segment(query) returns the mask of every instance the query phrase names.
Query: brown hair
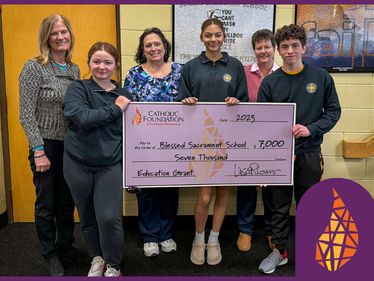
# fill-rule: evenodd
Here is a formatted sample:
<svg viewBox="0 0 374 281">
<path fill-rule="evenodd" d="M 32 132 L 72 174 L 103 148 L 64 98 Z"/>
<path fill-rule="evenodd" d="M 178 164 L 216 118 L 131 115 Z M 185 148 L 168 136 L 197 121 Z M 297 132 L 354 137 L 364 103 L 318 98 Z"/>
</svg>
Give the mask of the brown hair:
<svg viewBox="0 0 374 281">
<path fill-rule="evenodd" d="M 98 51 L 104 51 L 111 55 L 114 58 L 116 66 L 117 71 L 116 72 L 117 78 L 117 82 L 119 82 L 120 78 L 120 72 L 119 74 L 120 67 L 119 54 L 116 48 L 111 44 L 107 42 L 96 42 L 96 43 L 92 45 L 88 52 L 88 58 L 87 63 L 89 64 L 91 58 L 94 53 Z"/>
<path fill-rule="evenodd" d="M 36 58 L 40 63 L 44 64 L 48 62 L 50 57 L 50 50 L 49 41 L 52 28 L 55 23 L 61 20 L 64 23 L 70 34 L 71 39 L 70 46 L 68 50 L 65 55 L 65 59 L 66 63 L 71 62 L 72 53 L 75 41 L 75 38 L 69 20 L 65 16 L 58 14 L 52 14 L 43 20 L 40 26 L 39 33 L 39 54 Z"/>
<path fill-rule="evenodd" d="M 280 43 L 285 40 L 294 39 L 299 39 L 301 43 L 303 48 L 306 44 L 306 33 L 304 28 L 294 24 L 289 24 L 291 25 L 285 25 L 281 28 L 277 29 L 275 36 L 275 40 L 278 48 L 279 48 Z"/>
<path fill-rule="evenodd" d="M 255 49 L 255 44 L 263 40 L 270 40 L 273 47 L 274 49 L 276 45 L 274 36 L 272 32 L 273 31 L 271 31 L 267 29 L 263 29 L 256 31 L 252 36 L 251 41 L 253 49 L 254 51 Z"/>
<path fill-rule="evenodd" d="M 225 37 L 225 30 L 223 24 L 219 19 L 215 18 L 209 18 L 203 22 L 201 28 L 201 32 L 200 37 L 201 39 L 203 35 L 203 31 L 210 25 L 216 25 L 220 28 L 223 33 L 224 39 Z"/>
<path fill-rule="evenodd" d="M 146 58 L 144 55 L 144 38 L 148 35 L 153 33 L 160 37 L 165 49 L 164 62 L 167 62 L 171 52 L 171 45 L 164 35 L 160 29 L 156 27 L 152 27 L 152 28 L 145 29 L 144 31 L 139 38 L 139 44 L 134 58 L 137 63 L 141 64 L 146 62 Z"/>
</svg>

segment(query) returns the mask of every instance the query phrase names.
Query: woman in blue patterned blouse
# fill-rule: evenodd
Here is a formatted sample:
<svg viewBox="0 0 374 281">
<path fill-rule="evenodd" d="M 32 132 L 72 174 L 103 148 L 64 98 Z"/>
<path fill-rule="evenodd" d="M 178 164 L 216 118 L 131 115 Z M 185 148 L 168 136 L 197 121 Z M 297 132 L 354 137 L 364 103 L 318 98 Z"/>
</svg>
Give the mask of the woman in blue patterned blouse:
<svg viewBox="0 0 374 281">
<path fill-rule="evenodd" d="M 168 61 L 171 50 L 171 46 L 159 28 L 153 27 L 144 31 L 139 39 L 139 45 L 135 57 L 135 59 L 138 65 L 130 69 L 127 74 L 125 79 L 124 88 L 132 94 L 133 101 L 148 102 L 174 102 L 178 94 L 178 90 L 182 66 L 177 63 Z M 177 246 L 175 242 L 172 238 L 172 229 L 178 206 L 178 188 L 144 188 L 137 191 L 139 225 L 140 233 L 144 242 L 143 249 L 146 257 L 153 257 L 159 255 L 159 243 L 162 251 L 170 253 L 176 251 Z"/>
</svg>

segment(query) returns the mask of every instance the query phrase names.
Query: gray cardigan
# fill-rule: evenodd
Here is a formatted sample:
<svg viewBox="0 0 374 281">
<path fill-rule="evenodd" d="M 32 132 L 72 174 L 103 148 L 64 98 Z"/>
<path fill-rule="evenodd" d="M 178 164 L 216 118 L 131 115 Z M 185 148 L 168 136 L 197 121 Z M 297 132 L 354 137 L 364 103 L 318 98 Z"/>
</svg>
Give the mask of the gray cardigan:
<svg viewBox="0 0 374 281">
<path fill-rule="evenodd" d="M 19 77 L 20 105 L 20 120 L 28 140 L 30 148 L 45 144 L 43 139 L 59 140 L 63 140 L 66 132 L 67 122 L 63 116 L 62 103 L 68 85 L 74 80 L 80 78 L 80 74 L 79 67 L 72 63 L 68 63 L 67 71 L 61 71 L 50 62 L 43 64 L 39 63 L 34 58 L 26 62 Z"/>
</svg>

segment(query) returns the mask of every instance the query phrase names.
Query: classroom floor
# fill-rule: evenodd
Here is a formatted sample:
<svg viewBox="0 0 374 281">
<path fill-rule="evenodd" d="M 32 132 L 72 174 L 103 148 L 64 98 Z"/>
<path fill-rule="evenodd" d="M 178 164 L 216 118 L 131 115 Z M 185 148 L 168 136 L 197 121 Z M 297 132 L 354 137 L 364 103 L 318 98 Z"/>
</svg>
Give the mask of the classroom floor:
<svg viewBox="0 0 374 281">
<path fill-rule="evenodd" d="M 221 264 L 214 266 L 205 265 L 200 266 L 194 265 L 189 259 L 194 232 L 192 215 L 185 217 L 178 217 L 175 227 L 175 234 L 174 238 L 178 246 L 176 253 L 168 254 L 160 252 L 160 256 L 153 258 L 147 258 L 143 255 L 142 244 L 137 228 L 136 217 L 124 218 L 125 240 L 124 257 L 121 269 L 124 276 L 264 276 L 258 269 L 258 265 L 270 252 L 264 232 L 261 227 L 257 225 L 252 248 L 248 253 L 242 253 L 237 250 L 236 243 L 238 232 L 235 226 L 235 216 L 226 218 L 219 237 L 223 258 Z M 47 276 L 43 258 L 39 255 L 40 247 L 34 225 L 33 223 L 11 223 L 0 230 L 0 276 Z M 294 226 L 291 227 L 290 240 L 288 249 L 289 255 L 289 263 L 278 268 L 272 276 L 295 276 Z M 66 276 L 85 276 L 89 270 L 90 262 L 88 257 L 83 263 L 73 265 L 65 269 Z M 86 248 L 80 228 L 78 223 L 75 229 L 76 247 L 84 251 Z"/>
</svg>

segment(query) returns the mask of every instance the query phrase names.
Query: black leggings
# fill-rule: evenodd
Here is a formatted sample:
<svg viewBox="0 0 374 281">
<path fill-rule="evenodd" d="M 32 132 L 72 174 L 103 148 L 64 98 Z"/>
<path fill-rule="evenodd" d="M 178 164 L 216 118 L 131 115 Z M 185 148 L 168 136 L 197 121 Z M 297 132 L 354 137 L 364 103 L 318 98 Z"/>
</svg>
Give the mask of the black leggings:
<svg viewBox="0 0 374 281">
<path fill-rule="evenodd" d="M 79 213 L 81 227 L 87 244 L 90 257 L 102 256 L 106 263 L 116 268 L 120 266 L 123 257 L 124 243 L 124 233 L 121 220 L 122 200 L 123 191 L 122 184 L 122 166 L 120 162 L 111 166 L 95 167 L 85 165 L 74 160 L 65 152 L 64 155 L 64 174 Z"/>
</svg>

